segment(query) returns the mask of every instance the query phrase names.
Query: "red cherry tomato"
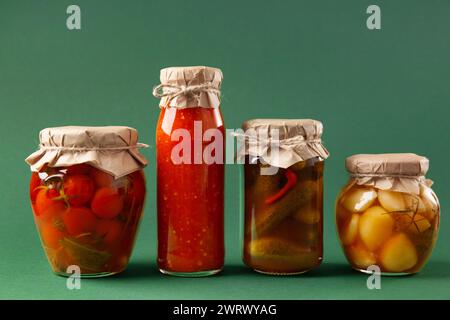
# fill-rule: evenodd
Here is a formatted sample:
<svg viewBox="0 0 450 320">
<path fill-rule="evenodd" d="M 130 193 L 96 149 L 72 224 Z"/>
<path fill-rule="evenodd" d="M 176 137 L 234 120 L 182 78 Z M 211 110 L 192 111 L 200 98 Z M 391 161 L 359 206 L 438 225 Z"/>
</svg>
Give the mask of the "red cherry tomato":
<svg viewBox="0 0 450 320">
<path fill-rule="evenodd" d="M 98 169 L 93 169 L 92 173 L 91 173 L 97 187 L 107 187 L 112 186 L 114 181 L 114 177 L 111 175 L 105 172 Z"/>
<path fill-rule="evenodd" d="M 84 205 L 90 201 L 93 195 L 94 191 L 94 184 L 91 178 L 86 175 L 77 174 L 75 175 L 69 175 L 64 179 L 63 186 L 64 193 L 70 205 L 78 207 Z"/>
<path fill-rule="evenodd" d="M 54 223 L 58 223 L 58 221 L 62 221 L 63 214 L 64 214 L 67 208 L 66 204 L 62 201 L 57 201 L 51 205 L 43 211 L 41 215 L 39 215 L 39 219 L 43 221 L 48 221 Z"/>
<path fill-rule="evenodd" d="M 121 240 L 122 232 L 122 224 L 119 222 L 115 220 L 100 220 L 98 224 L 96 232 L 103 239 L 103 243 L 105 246 L 112 247 L 117 244 Z"/>
<path fill-rule="evenodd" d="M 34 203 L 36 199 L 36 197 L 40 190 L 38 187 L 41 186 L 42 182 L 37 172 L 32 172 L 31 178 L 30 181 L 30 198 L 32 203 Z"/>
<path fill-rule="evenodd" d="M 36 196 L 36 200 L 34 206 L 34 211 L 36 216 L 40 216 L 44 214 L 49 208 L 55 205 L 62 205 L 65 203 L 60 199 L 60 194 L 57 190 L 53 189 L 49 189 L 46 187 L 40 189 Z"/>
<path fill-rule="evenodd" d="M 122 195 L 118 191 L 118 189 L 110 187 L 104 187 L 99 189 L 98 189 L 93 198 L 91 204 L 91 208 L 95 215 L 100 218 L 107 219 L 111 219 L 118 215 L 122 211 L 124 204 L 124 200 Z"/>
<path fill-rule="evenodd" d="M 40 236 L 44 246 L 48 248 L 55 249 L 56 249 L 61 246 L 60 245 L 60 241 L 63 237 L 64 236 L 62 232 L 56 228 L 54 227 L 52 223 L 43 223 L 40 227 Z"/>
<path fill-rule="evenodd" d="M 83 207 L 69 207 L 63 216 L 63 220 L 67 233 L 73 236 L 76 236 L 85 233 L 90 233 L 94 232 L 97 226 L 97 220 L 95 216 L 92 211 L 87 208 Z"/>
<path fill-rule="evenodd" d="M 131 185 L 128 189 L 127 194 L 128 198 L 132 201 L 134 201 L 138 203 L 138 204 L 142 204 L 144 202 L 146 191 L 145 180 L 144 176 L 141 171 L 136 171 L 138 172 L 135 172 L 130 175 Z"/>
</svg>

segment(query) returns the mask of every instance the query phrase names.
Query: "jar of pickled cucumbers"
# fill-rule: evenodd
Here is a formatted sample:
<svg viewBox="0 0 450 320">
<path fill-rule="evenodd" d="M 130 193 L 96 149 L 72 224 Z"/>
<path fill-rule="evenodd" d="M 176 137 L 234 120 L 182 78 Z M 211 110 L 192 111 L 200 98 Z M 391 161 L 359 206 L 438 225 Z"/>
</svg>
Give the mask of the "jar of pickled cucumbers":
<svg viewBox="0 0 450 320">
<path fill-rule="evenodd" d="M 352 156 L 346 159 L 346 167 L 350 175 L 350 179 L 337 198 L 336 207 L 336 219 L 339 237 L 345 254 L 352 267 L 358 271 L 367 272 L 368 266 L 377 265 L 383 275 L 400 275 L 411 274 L 419 272 L 429 257 L 435 244 L 438 232 L 440 215 L 439 201 L 431 188 L 432 182 L 424 177 L 430 164 L 427 158 L 413 154 L 361 154 Z"/>
<path fill-rule="evenodd" d="M 66 276 L 78 268 L 82 277 L 97 277 L 115 274 L 124 270 L 130 257 L 144 205 L 145 191 L 145 177 L 142 169 L 148 162 L 136 149 L 145 145 L 137 143 L 137 133 L 135 129 L 124 127 L 60 127 L 43 129 L 40 133 L 40 148 L 26 159 L 32 170 L 30 185 L 30 198 L 35 221 L 42 245 L 52 268 L 56 274 Z"/>
<path fill-rule="evenodd" d="M 319 121 L 302 119 L 298 120 L 257 119 L 248 121 L 243 124 L 244 132 L 236 135 L 242 138 L 238 159 L 244 163 L 244 232 L 243 259 L 244 263 L 258 272 L 277 275 L 300 274 L 316 267 L 322 262 L 323 242 L 323 179 L 324 159 L 328 157 L 328 153 L 321 143 L 322 125 Z"/>
</svg>

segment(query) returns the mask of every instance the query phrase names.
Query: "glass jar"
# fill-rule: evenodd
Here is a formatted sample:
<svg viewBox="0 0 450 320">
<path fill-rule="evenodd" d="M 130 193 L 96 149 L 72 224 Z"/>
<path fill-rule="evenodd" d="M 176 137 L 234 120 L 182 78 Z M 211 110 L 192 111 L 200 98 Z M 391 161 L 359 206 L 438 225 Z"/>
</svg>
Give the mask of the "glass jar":
<svg viewBox="0 0 450 320">
<path fill-rule="evenodd" d="M 320 266 L 323 254 L 323 178 L 324 160 L 329 154 L 321 144 L 322 124 L 313 120 L 284 120 L 258 119 L 248 121 L 242 126 L 246 132 L 243 136 L 250 140 L 240 155 L 245 155 L 244 175 L 245 181 L 243 262 L 256 271 L 268 274 L 299 274 Z M 270 147 L 267 153 L 262 153 L 264 141 L 269 141 Z M 250 130 L 261 131 L 259 135 L 248 134 Z"/>
<path fill-rule="evenodd" d="M 41 149 L 27 159 L 33 170 L 30 182 L 30 198 L 35 221 L 41 242 L 53 271 L 58 275 L 69 276 L 73 271 L 68 267 L 77 266 L 82 277 L 97 277 L 115 274 L 124 270 L 128 264 L 143 209 L 146 190 L 144 173 L 141 168 L 145 163 L 137 163 L 128 152 L 129 145 L 114 144 L 108 147 L 99 142 L 109 140 L 99 137 L 106 132 L 112 133 L 109 138 L 118 136 L 114 133 L 119 129 L 85 128 L 85 134 L 80 134 L 80 127 L 44 129 L 41 133 Z M 86 156 L 92 158 L 99 148 L 85 143 L 87 139 L 98 145 L 103 145 L 101 155 L 95 161 L 84 163 Z M 109 151 L 119 162 L 107 160 Z M 134 133 L 127 127 L 123 132 Z M 108 166 L 110 170 L 106 171 L 103 165 Z M 131 168 L 131 172 L 123 174 Z M 96 167 L 88 163 L 95 163 Z M 119 173 L 120 177 L 113 174 Z M 115 166 L 121 166 L 116 170 Z M 91 152 L 90 156 L 85 154 Z"/>
<path fill-rule="evenodd" d="M 157 189 L 158 233 L 158 267 L 162 273 L 180 276 L 205 276 L 217 273 L 222 269 L 224 261 L 224 124 L 219 105 L 218 94 L 223 73 L 219 69 L 204 67 L 184 67 L 161 69 L 161 84 L 154 92 L 155 96 L 161 97 L 161 111 L 156 130 L 157 152 Z M 171 91 L 174 87 L 178 90 L 176 95 Z"/>
<path fill-rule="evenodd" d="M 379 267 L 382 274 L 389 275 L 402 275 L 416 273 L 420 271 L 431 254 L 436 241 L 439 227 L 440 211 L 439 201 L 431 188 L 431 181 L 424 178 L 428 168 L 428 159 L 414 154 L 376 154 L 374 155 L 357 155 L 347 158 L 346 166 L 351 175 L 350 180 L 337 198 L 336 207 L 336 220 L 340 241 L 346 257 L 353 268 L 362 272 L 368 272 L 367 268 L 374 265 Z"/>
</svg>

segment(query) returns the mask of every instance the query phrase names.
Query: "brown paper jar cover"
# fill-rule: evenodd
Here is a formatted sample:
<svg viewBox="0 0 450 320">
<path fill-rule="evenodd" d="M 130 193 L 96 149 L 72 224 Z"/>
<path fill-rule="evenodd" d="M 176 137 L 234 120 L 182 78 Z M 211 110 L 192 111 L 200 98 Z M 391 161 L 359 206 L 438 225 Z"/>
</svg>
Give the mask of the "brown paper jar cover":
<svg viewBox="0 0 450 320">
<path fill-rule="evenodd" d="M 319 121 L 310 119 L 253 119 L 244 122 L 242 128 L 245 132 L 243 135 L 244 142 L 238 152 L 237 158 L 241 161 L 247 155 L 261 158 L 270 165 L 282 168 L 287 168 L 296 163 L 302 161 L 317 157 L 324 159 L 328 158 L 329 153 L 322 143 L 323 124 Z M 273 137 L 274 129 L 278 131 L 278 137 Z M 274 147 L 278 148 L 279 152 L 272 152 Z M 254 134 L 249 133 L 248 129 L 253 129 Z"/>
<path fill-rule="evenodd" d="M 39 138 L 40 142 L 39 149 L 24 160 L 29 164 L 32 171 L 38 171 L 47 165 L 51 167 L 65 167 L 83 163 L 88 164 L 112 175 L 116 178 L 124 176 L 141 169 L 147 165 L 147 159 L 139 152 L 138 148 L 142 147 L 146 147 L 146 145 L 138 143 L 138 134 L 135 128 L 122 126 L 88 127 L 74 126 L 47 128 L 40 131 Z"/>
<path fill-rule="evenodd" d="M 221 69 L 204 66 L 192 66 L 190 67 L 171 67 L 165 68 L 160 71 L 160 79 L 161 83 L 160 87 L 168 89 L 173 89 L 175 93 L 180 90 L 203 86 L 203 89 L 198 89 L 175 96 L 169 95 L 161 97 L 160 106 L 163 107 L 189 108 L 193 107 L 216 108 L 220 106 L 220 90 L 223 77 Z"/>
<path fill-rule="evenodd" d="M 391 153 L 389 154 L 361 154 L 353 155 L 347 158 L 345 164 L 347 170 L 358 185 L 366 185 L 375 187 L 379 189 L 418 194 L 420 193 L 420 183 L 424 183 L 431 187 L 432 181 L 424 178 L 429 168 L 429 160 L 425 157 L 410 153 Z"/>
</svg>

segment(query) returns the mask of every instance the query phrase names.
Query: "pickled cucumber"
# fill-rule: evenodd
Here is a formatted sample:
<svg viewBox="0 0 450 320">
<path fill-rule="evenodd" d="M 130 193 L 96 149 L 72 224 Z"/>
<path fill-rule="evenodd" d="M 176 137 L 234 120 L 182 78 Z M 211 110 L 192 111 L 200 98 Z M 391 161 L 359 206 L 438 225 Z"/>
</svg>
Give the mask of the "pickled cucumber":
<svg viewBox="0 0 450 320">
<path fill-rule="evenodd" d="M 322 214 L 319 208 L 315 208 L 307 206 L 306 206 L 299 208 L 293 215 L 294 219 L 298 220 L 300 222 L 307 224 L 315 224 L 319 222 L 320 222 Z"/>
<path fill-rule="evenodd" d="M 253 268 L 275 273 L 286 273 L 306 271 L 314 267 L 320 262 L 321 258 L 318 251 L 303 247 L 300 246 L 291 242 L 271 237 L 267 237 L 251 241 L 248 250 L 251 257 L 251 264 Z"/>
<path fill-rule="evenodd" d="M 306 180 L 297 183 L 286 195 L 276 202 L 270 205 L 266 205 L 256 212 L 254 219 L 255 219 L 255 230 L 259 236 L 260 236 L 266 233 L 276 226 L 287 217 L 294 213 L 300 207 L 311 202 L 316 193 L 317 183 L 310 180 Z"/>
<path fill-rule="evenodd" d="M 264 256 L 268 255 L 275 256 L 290 256 L 312 252 L 309 248 L 301 246 L 295 243 L 274 237 L 267 237 L 250 241 L 250 254 L 253 256 Z"/>
<path fill-rule="evenodd" d="M 253 191 L 255 196 L 261 197 L 265 197 L 264 198 L 273 194 L 279 189 L 279 184 L 281 180 L 283 175 L 279 171 L 277 174 L 273 175 L 263 175 L 259 174 L 255 180 L 254 186 L 254 190 Z"/>
</svg>

